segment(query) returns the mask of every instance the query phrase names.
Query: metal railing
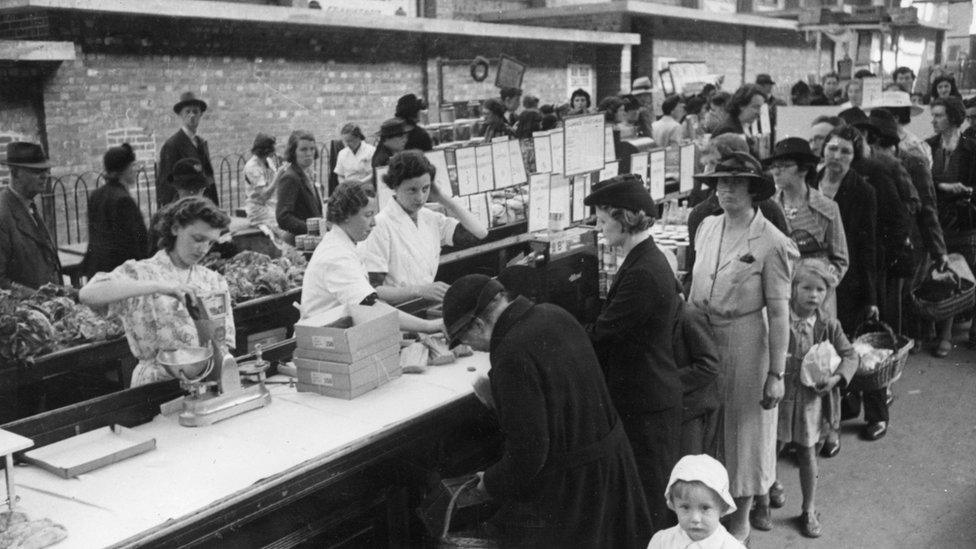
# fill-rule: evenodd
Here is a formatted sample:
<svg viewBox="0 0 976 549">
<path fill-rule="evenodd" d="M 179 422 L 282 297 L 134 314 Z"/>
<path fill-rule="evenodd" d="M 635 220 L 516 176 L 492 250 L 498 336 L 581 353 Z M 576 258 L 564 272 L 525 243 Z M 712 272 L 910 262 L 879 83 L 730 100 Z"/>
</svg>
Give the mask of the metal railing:
<svg viewBox="0 0 976 549">
<path fill-rule="evenodd" d="M 92 192 L 105 183 L 105 174 L 91 171 L 80 174 L 68 174 L 52 178 L 50 188 L 52 192 L 41 200 L 50 200 L 53 205 L 54 219 L 49 221 L 49 226 L 54 229 L 52 233 L 58 246 L 70 245 L 88 241 L 88 199 Z M 232 215 L 239 210 L 243 209 L 246 197 L 246 187 L 243 183 L 243 170 L 248 157 L 234 153 L 218 158 L 214 177 L 221 208 Z M 148 224 L 157 209 L 155 184 L 157 171 L 156 162 L 144 167 L 137 172 L 136 183 L 132 193 Z M 328 180 L 329 162 L 329 143 L 321 146 L 315 166 L 315 181 L 322 189 L 321 183 Z"/>
</svg>

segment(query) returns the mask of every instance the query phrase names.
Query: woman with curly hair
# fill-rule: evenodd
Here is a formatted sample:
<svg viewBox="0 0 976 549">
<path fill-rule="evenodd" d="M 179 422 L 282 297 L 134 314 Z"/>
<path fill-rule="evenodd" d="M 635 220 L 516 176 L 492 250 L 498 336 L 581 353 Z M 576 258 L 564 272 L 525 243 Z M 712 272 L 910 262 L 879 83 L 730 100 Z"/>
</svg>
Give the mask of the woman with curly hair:
<svg viewBox="0 0 976 549">
<path fill-rule="evenodd" d="M 224 342 L 232 349 L 235 345 L 235 329 L 228 286 L 223 276 L 199 264 L 231 219 L 207 198 L 193 196 L 182 198 L 162 209 L 153 226 L 158 237 L 159 251 L 147 259 L 127 261 L 109 273 L 98 273 L 79 291 L 79 301 L 90 306 L 108 306 L 109 314 L 121 317 L 131 351 L 139 361 L 133 373 L 131 385 L 137 386 L 171 378 L 156 360 L 158 352 L 200 345 L 197 330 L 186 305 L 187 300 L 205 305 L 210 312 L 224 315 Z"/>
<path fill-rule="evenodd" d="M 343 183 L 336 188 L 328 203 L 327 219 L 333 225 L 317 247 L 307 267 L 302 290 L 301 317 L 305 319 L 335 307 L 357 304 L 373 306 L 390 307 L 378 300 L 377 292 L 371 285 L 366 267 L 357 250 L 357 244 L 365 240 L 376 225 L 377 199 L 373 190 L 354 183 Z M 402 330 L 431 333 L 442 330 L 441 320 L 423 320 L 399 311 L 399 323 Z"/>
</svg>

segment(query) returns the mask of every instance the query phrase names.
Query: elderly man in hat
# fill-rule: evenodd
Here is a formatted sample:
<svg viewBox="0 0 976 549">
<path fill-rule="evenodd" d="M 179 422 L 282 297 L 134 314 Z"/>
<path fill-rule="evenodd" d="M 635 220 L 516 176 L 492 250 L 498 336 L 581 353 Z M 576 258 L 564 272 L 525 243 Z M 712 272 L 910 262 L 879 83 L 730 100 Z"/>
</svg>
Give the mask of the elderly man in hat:
<svg viewBox="0 0 976 549">
<path fill-rule="evenodd" d="M 636 123 L 638 135 L 653 136 L 653 131 L 652 126 L 655 121 L 653 102 L 652 84 L 649 77 L 643 76 L 633 80 L 630 94 L 637 98 L 641 105 Z"/>
<path fill-rule="evenodd" d="M 504 546 L 535 547 L 644 547 L 653 531 L 627 435 L 610 398 L 597 358 L 584 330 L 568 312 L 552 304 L 535 304 L 523 297 L 510 298 L 502 284 L 483 275 L 467 275 L 454 282 L 443 301 L 444 321 L 452 346 L 463 343 L 490 354 L 489 386 L 499 425 L 505 436 L 503 457 L 482 473 L 479 487 L 500 504 L 500 510 L 489 522 L 489 533 Z"/>
<path fill-rule="evenodd" d="M 12 142 L 7 145 L 6 159 L 0 162 L 10 168 L 11 184 L 0 191 L 0 287 L 22 286 L 30 288 L 37 288 L 47 283 L 62 284 L 61 267 L 56 247 L 34 203 L 34 198 L 46 190 L 51 165 L 40 145 L 26 142 Z"/>
<path fill-rule="evenodd" d="M 200 162 L 206 176 L 211 180 L 203 195 L 219 206 L 219 197 L 213 181 L 214 171 L 211 163 L 208 143 L 197 134 L 200 120 L 207 109 L 207 103 L 198 98 L 191 92 L 185 92 L 172 109 L 181 119 L 181 128 L 166 141 L 161 150 L 157 173 L 156 188 L 157 204 L 162 207 L 176 200 L 176 191 L 168 182 L 174 166 L 180 159 L 193 158 Z"/>
<path fill-rule="evenodd" d="M 433 145 L 431 137 L 425 129 L 419 126 L 419 112 L 429 109 L 426 101 L 417 97 L 415 94 L 408 94 L 399 98 L 394 116 L 401 119 L 413 126 L 407 136 L 407 140 L 404 150 L 414 149 L 425 151 L 429 151 L 433 149 Z"/>
<path fill-rule="evenodd" d="M 372 165 L 374 168 L 388 166 L 391 158 L 397 153 L 406 149 L 406 145 L 413 125 L 401 118 L 392 118 L 383 122 L 380 127 L 379 136 L 380 140 L 377 146 L 372 159 Z"/>
</svg>

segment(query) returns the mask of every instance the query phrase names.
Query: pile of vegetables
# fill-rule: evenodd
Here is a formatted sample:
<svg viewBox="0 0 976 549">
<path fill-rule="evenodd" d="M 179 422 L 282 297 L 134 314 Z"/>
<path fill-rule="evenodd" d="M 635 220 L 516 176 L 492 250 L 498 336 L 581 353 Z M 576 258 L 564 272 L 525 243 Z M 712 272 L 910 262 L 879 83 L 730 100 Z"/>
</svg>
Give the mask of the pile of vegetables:
<svg viewBox="0 0 976 549">
<path fill-rule="evenodd" d="M 294 288 L 301 287 L 307 262 L 302 254 L 294 250 L 289 250 L 280 257 L 273 259 L 264 254 L 252 251 L 243 251 L 228 259 L 221 258 L 218 254 L 210 254 L 202 260 L 201 264 L 222 274 L 227 280 L 232 301 L 235 304 L 262 296 L 279 294 Z"/>
<path fill-rule="evenodd" d="M 32 294 L 25 296 L 9 291 L 0 290 L 0 361 L 13 362 L 90 342 L 100 341 L 121 336 L 125 333 L 120 320 L 106 318 L 77 301 L 77 291 L 72 288 L 46 284 Z"/>
</svg>

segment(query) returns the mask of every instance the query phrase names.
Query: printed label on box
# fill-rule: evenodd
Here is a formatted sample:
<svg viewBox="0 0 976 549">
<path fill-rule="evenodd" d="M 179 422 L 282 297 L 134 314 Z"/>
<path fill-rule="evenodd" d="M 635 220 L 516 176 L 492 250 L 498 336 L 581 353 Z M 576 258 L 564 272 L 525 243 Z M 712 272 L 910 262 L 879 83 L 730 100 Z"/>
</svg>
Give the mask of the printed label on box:
<svg viewBox="0 0 976 549">
<path fill-rule="evenodd" d="M 311 336 L 312 343 L 315 348 L 328 349 L 335 349 L 335 345 L 334 338 L 329 336 Z"/>
<path fill-rule="evenodd" d="M 310 379 L 312 384 L 317 385 L 330 387 L 334 386 L 333 374 L 329 373 L 312 371 L 310 374 Z"/>
</svg>

